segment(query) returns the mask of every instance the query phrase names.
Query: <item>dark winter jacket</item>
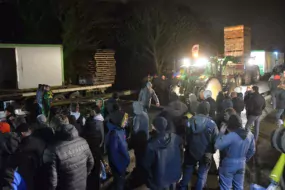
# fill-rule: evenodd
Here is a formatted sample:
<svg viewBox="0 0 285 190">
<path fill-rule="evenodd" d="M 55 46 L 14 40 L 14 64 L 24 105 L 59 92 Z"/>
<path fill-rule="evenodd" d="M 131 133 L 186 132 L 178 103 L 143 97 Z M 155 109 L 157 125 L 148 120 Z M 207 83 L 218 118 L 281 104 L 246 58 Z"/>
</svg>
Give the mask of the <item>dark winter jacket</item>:
<svg viewBox="0 0 285 190">
<path fill-rule="evenodd" d="M 214 146 L 216 137 L 217 139 L 218 133 L 218 129 L 214 121 L 212 120 L 208 117 L 204 115 L 198 114 L 190 119 L 188 128 L 186 130 L 186 137 L 187 147 L 186 152 L 187 150 L 192 160 L 196 161 L 200 161 L 205 154 L 211 154 L 215 153 L 215 149 Z"/>
<path fill-rule="evenodd" d="M 37 183 L 37 182 L 41 180 L 37 178 L 42 166 L 42 161 L 44 149 L 46 148 L 46 145 L 44 141 L 31 135 L 30 136 L 23 138 L 19 147 L 19 150 L 17 155 L 18 157 L 18 171 L 20 175 L 24 178 L 26 183 L 29 190 L 37 189 L 41 187 L 39 183 Z M 37 187 L 36 183 L 39 185 Z"/>
<path fill-rule="evenodd" d="M 180 148 L 182 143 L 182 139 L 178 135 L 171 133 L 162 134 L 158 133 L 155 137 L 151 138 L 147 146 L 145 157 L 143 162 L 144 168 L 147 173 L 147 185 L 149 189 L 153 190 L 166 188 L 180 179 L 181 175 L 181 150 Z"/>
<path fill-rule="evenodd" d="M 234 110 L 240 115 L 243 110 L 244 110 L 244 105 L 245 107 L 243 99 L 239 98 L 240 97 L 236 97 L 232 99 L 233 105 Z"/>
<path fill-rule="evenodd" d="M 214 99 L 210 97 L 211 98 L 207 98 L 206 101 L 209 102 L 210 106 L 210 110 L 209 115 L 212 119 L 215 119 L 216 118 L 216 114 L 217 108 L 216 103 Z"/>
<path fill-rule="evenodd" d="M 219 93 L 216 100 L 217 109 L 217 113 L 219 114 L 223 114 L 224 109 L 223 111 L 223 105 L 222 104 L 225 98 L 224 97 L 223 92 L 219 92 Z"/>
<path fill-rule="evenodd" d="M 233 103 L 231 99 L 229 98 L 227 98 L 223 100 L 222 105 L 222 109 L 223 109 L 222 113 L 225 113 L 223 112 L 229 108 L 233 108 Z"/>
<path fill-rule="evenodd" d="M 117 99 L 111 98 L 107 100 L 105 104 L 107 106 L 105 107 L 106 111 L 105 109 L 106 115 L 105 116 L 109 114 L 110 114 L 115 111 L 114 109 L 114 105 L 118 105 L 118 103 Z"/>
<path fill-rule="evenodd" d="M 257 93 L 252 93 L 249 98 L 246 102 L 246 107 L 247 115 L 258 116 L 262 115 L 263 108 L 264 109 L 265 109 L 266 103 L 264 98 L 261 94 Z"/>
<path fill-rule="evenodd" d="M 4 187 L 6 187 L 11 188 L 14 180 L 14 176 L 15 170 L 17 166 L 17 159 L 18 159 L 15 155 L 15 154 L 18 149 L 19 143 L 20 143 L 20 139 L 16 133 L 6 133 L 4 134 L 0 133 L 0 189 Z"/>
<path fill-rule="evenodd" d="M 279 109 L 285 109 L 285 89 L 281 88 L 278 88 L 275 94 L 276 100 L 276 108 Z"/>
<path fill-rule="evenodd" d="M 49 190 L 81 190 L 86 189 L 86 185 L 87 177 L 93 168 L 94 164 L 94 160 L 91 152 L 89 147 L 87 143 L 83 138 L 79 137 L 78 133 L 75 127 L 71 125 L 62 125 L 56 133 L 57 138 L 57 142 L 46 150 L 44 154 L 44 162 L 49 164 Z"/>
<path fill-rule="evenodd" d="M 84 138 L 85 138 L 89 145 L 92 153 L 94 158 L 97 153 L 97 151 L 100 151 L 100 147 L 102 147 L 104 142 L 104 123 L 103 125 L 104 120 L 103 116 L 100 114 L 92 118 L 88 119 L 83 129 L 83 133 L 82 134 Z"/>
<path fill-rule="evenodd" d="M 271 92 L 272 93 L 276 92 L 278 89 L 278 85 L 279 85 L 281 81 L 280 80 L 280 76 L 278 75 L 274 75 L 276 76 L 271 77 L 268 82 L 268 85 Z"/>
<path fill-rule="evenodd" d="M 107 135 L 106 136 L 106 146 L 108 155 L 109 163 L 111 169 L 120 175 L 126 174 L 125 173 L 127 168 L 130 162 L 130 157 L 128 151 L 128 145 L 126 139 L 126 134 L 124 129 L 110 122 L 107 123 L 108 130 L 109 130 Z"/>
</svg>

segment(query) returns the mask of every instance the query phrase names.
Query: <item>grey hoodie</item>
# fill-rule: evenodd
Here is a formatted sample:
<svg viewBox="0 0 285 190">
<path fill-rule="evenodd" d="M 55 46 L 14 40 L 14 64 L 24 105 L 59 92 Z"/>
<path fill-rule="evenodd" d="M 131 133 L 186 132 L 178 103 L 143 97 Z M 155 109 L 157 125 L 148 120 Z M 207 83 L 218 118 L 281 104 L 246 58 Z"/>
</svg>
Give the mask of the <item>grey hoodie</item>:
<svg viewBox="0 0 285 190">
<path fill-rule="evenodd" d="M 151 87 L 150 89 L 146 87 L 142 89 L 141 90 L 139 96 L 139 97 L 138 101 L 142 103 L 144 107 L 150 108 L 148 107 L 150 107 L 152 98 L 153 98 L 156 103 L 159 103 L 159 100 L 155 92 Z"/>
<path fill-rule="evenodd" d="M 134 119 L 133 120 L 133 133 L 136 134 L 140 131 L 144 131 L 146 133 L 147 137 L 148 140 L 149 136 L 149 118 L 147 113 L 143 111 L 143 105 L 139 102 L 134 102 L 133 104 L 133 108 L 135 115 Z"/>
</svg>

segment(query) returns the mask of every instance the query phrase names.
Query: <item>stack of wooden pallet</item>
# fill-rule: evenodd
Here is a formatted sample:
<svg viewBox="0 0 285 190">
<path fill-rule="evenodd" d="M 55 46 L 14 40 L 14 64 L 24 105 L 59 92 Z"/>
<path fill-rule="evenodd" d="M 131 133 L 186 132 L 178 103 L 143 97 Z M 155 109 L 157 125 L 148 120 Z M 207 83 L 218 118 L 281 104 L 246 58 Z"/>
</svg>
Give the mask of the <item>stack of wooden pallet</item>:
<svg viewBox="0 0 285 190">
<path fill-rule="evenodd" d="M 116 72 L 116 67 L 115 52 L 112 50 L 97 50 L 97 51 L 94 57 L 96 63 L 95 64 L 95 74 L 94 72 L 95 80 L 95 84 L 113 84 L 115 80 Z"/>
</svg>

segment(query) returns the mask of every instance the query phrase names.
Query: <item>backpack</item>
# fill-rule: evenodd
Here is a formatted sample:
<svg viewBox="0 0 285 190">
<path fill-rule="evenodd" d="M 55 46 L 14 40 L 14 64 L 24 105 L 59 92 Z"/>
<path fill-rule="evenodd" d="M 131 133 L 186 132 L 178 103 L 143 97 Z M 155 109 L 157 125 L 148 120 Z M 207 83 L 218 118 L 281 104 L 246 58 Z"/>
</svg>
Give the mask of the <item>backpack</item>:
<svg viewBox="0 0 285 190">
<path fill-rule="evenodd" d="M 201 158 L 206 154 L 204 153 L 208 153 L 209 146 L 211 142 L 211 134 L 207 125 L 210 120 L 209 118 L 205 118 L 205 120 L 202 125 L 203 126 L 198 126 L 203 128 L 203 130 L 199 133 L 194 133 L 192 129 L 193 126 L 193 124 L 196 129 L 198 127 L 196 123 L 196 118 L 192 118 L 194 119 L 190 120 L 190 125 L 188 125 L 186 133 L 187 149 L 191 157 L 195 159 L 197 161 L 201 160 Z"/>
</svg>

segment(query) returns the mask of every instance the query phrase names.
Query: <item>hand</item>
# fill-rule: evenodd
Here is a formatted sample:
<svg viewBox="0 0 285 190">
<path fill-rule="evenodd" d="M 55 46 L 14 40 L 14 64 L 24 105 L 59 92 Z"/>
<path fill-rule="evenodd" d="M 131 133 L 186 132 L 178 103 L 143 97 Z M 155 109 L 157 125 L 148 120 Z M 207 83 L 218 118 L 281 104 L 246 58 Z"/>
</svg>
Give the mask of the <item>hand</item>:
<svg viewBox="0 0 285 190">
<path fill-rule="evenodd" d="M 159 107 L 160 107 L 160 103 L 156 103 L 156 106 Z"/>
</svg>

